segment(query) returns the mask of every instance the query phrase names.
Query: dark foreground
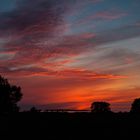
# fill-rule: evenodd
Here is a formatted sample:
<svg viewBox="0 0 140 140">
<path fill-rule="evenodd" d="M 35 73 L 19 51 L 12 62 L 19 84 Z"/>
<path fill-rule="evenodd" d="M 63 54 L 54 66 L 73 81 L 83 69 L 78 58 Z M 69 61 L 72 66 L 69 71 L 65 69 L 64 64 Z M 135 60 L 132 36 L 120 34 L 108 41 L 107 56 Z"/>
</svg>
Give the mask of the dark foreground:
<svg viewBox="0 0 140 140">
<path fill-rule="evenodd" d="M 63 139 L 68 140 L 77 140 L 83 139 L 87 140 L 102 139 L 125 139 L 129 138 L 134 139 L 140 139 L 140 115 L 136 114 L 130 114 L 126 113 L 120 114 L 103 114 L 81 113 L 19 113 L 17 114 L 9 114 L 0 115 L 0 137 L 5 137 L 5 139 L 10 136 L 11 139 L 16 138 L 14 139 L 19 138 L 19 139 L 24 137 L 28 139 L 28 136 L 39 139 L 40 140 L 44 139 L 47 140 L 59 140 Z"/>
</svg>

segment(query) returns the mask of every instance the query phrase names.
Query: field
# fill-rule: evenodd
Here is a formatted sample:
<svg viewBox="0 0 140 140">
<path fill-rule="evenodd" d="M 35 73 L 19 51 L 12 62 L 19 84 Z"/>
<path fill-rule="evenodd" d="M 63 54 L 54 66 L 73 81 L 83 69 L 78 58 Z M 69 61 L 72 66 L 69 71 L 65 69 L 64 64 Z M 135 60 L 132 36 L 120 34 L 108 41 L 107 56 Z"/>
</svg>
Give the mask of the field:
<svg viewBox="0 0 140 140">
<path fill-rule="evenodd" d="M 123 138 L 125 139 L 129 137 L 133 138 L 133 139 L 137 136 L 139 136 L 140 124 L 140 115 L 138 114 L 120 113 L 103 114 L 81 113 L 18 113 L 16 114 L 1 114 L 0 119 L 0 128 L 1 126 L 0 136 L 10 136 L 10 138 L 18 138 L 30 136 L 33 138 L 45 139 L 50 140 L 59 140 L 63 139 L 67 140 L 82 139 L 88 140 L 89 139 L 115 139 L 115 138 L 119 139 Z"/>
</svg>

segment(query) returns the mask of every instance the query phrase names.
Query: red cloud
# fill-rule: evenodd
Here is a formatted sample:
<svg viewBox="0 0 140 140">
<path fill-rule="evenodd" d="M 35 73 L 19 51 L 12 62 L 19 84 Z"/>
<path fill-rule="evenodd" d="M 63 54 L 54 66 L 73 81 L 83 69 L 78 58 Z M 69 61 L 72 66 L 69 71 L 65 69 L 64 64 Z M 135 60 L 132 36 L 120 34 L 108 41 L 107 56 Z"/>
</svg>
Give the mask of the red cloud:
<svg viewBox="0 0 140 140">
<path fill-rule="evenodd" d="M 70 69 L 60 70 L 54 71 L 56 70 L 47 69 L 39 67 L 24 67 L 26 68 L 22 67 L 24 68 L 15 69 L 7 71 L 7 74 L 12 76 L 17 75 L 22 76 L 20 77 L 27 76 L 50 76 L 52 77 L 66 79 L 64 78 L 73 79 L 86 80 L 103 79 L 121 79 L 128 78 L 127 76 L 121 75 L 107 74 L 97 73 L 93 71 L 81 69 Z"/>
<path fill-rule="evenodd" d="M 69 69 L 65 70 L 59 71 L 55 73 L 57 75 L 55 76 L 67 78 L 72 78 L 87 79 L 87 80 L 90 79 L 118 79 L 127 78 L 127 76 L 116 75 L 110 74 L 103 74 L 97 73 L 93 71 L 81 69 Z"/>
<path fill-rule="evenodd" d="M 27 65 L 31 65 L 35 63 L 48 64 L 50 68 L 51 62 L 53 66 L 58 65 L 64 65 L 61 63 L 66 63 L 67 60 L 60 63 L 56 62 L 56 64 L 54 64 L 54 61 L 50 62 L 46 61 L 51 58 L 57 59 L 58 58 L 63 58 L 64 56 L 69 57 L 69 56 L 73 57 L 73 56 L 81 54 L 81 53 L 86 51 L 91 45 L 91 43 L 87 40 L 94 38 L 96 35 L 92 33 L 84 33 L 82 34 L 65 36 L 59 39 L 55 39 L 55 37 L 50 38 L 49 41 L 38 40 L 34 41 L 30 40 L 25 42 L 25 39 L 23 42 L 22 38 L 18 40 L 14 40 L 9 42 L 3 46 L 3 51 L 0 53 L 10 54 L 8 53 L 14 52 L 13 57 L 5 62 L 5 61 L 2 60 L 0 65 L 4 67 L 9 67 L 7 68 L 16 67 Z"/>
</svg>

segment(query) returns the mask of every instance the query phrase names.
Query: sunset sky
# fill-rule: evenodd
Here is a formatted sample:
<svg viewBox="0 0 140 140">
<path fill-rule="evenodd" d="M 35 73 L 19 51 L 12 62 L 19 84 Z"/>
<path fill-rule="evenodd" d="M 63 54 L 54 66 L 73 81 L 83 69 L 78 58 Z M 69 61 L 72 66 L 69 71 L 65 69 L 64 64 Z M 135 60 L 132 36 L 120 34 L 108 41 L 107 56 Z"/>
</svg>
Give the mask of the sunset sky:
<svg viewBox="0 0 140 140">
<path fill-rule="evenodd" d="M 135 98 L 140 97 L 140 15 L 140 0 L 0 0 L 0 74 L 5 77 L 8 78 L 11 83 L 21 86 L 23 94 L 24 95 L 20 105 L 23 109 L 27 109 L 33 106 L 44 109 L 89 109 L 91 103 L 95 101 L 105 101 L 110 103 L 113 111 L 129 111 L 131 103 Z"/>
</svg>

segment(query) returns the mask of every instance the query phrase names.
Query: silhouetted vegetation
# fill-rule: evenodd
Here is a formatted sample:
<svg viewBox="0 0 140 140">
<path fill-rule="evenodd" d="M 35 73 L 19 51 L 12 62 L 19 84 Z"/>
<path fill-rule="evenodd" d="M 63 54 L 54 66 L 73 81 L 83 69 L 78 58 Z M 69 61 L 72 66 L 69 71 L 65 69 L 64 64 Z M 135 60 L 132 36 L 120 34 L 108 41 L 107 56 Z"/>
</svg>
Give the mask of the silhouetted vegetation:
<svg viewBox="0 0 140 140">
<path fill-rule="evenodd" d="M 40 112 L 42 111 L 36 108 L 37 107 L 32 107 L 30 110 L 30 112 L 35 113 Z"/>
<path fill-rule="evenodd" d="M 19 107 L 17 106 L 17 102 L 21 100 L 22 97 L 21 88 L 14 85 L 10 85 L 10 84 L 7 79 L 6 79 L 1 76 L 0 77 L 0 112 L 3 112 L 1 113 L 6 112 L 4 113 L 9 112 L 17 112 L 19 111 Z"/>
<path fill-rule="evenodd" d="M 91 111 L 94 113 L 106 113 L 111 112 L 110 105 L 109 103 L 105 102 L 93 102 L 91 105 Z"/>
<path fill-rule="evenodd" d="M 135 115 L 127 113 L 112 113 L 106 114 L 87 113 L 79 113 L 81 112 L 75 113 L 50 112 L 38 113 L 29 112 L 25 113 L 21 112 L 21 113 L 14 114 L 5 116 L 0 118 L 0 123 L 3 129 L 0 133 L 7 135 L 7 134 L 11 137 L 9 138 L 13 138 L 15 133 L 23 137 L 28 137 L 29 135 L 33 138 L 39 137 L 37 138 L 39 139 L 56 140 L 72 140 L 79 139 L 91 140 L 98 139 L 96 140 L 103 139 L 124 139 L 124 140 L 128 137 L 132 137 L 132 139 L 135 139 L 134 136 L 139 136 L 140 124 L 140 115 Z"/>
<path fill-rule="evenodd" d="M 132 104 L 130 112 L 133 113 L 140 113 L 140 98 L 138 98 L 134 100 Z"/>
</svg>

